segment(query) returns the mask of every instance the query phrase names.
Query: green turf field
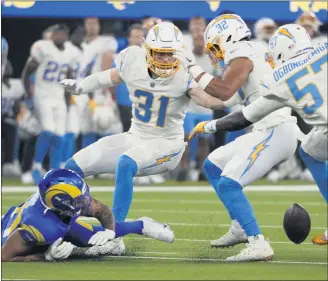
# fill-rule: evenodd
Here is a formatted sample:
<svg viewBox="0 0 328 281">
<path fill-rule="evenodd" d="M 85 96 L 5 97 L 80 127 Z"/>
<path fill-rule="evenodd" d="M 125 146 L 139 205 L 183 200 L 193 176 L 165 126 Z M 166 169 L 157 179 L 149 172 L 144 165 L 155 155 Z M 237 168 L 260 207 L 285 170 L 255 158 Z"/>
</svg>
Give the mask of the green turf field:
<svg viewBox="0 0 328 281">
<path fill-rule="evenodd" d="M 160 221 L 169 223 L 176 234 L 176 241 L 172 244 L 155 241 L 138 236 L 127 236 L 124 240 L 127 250 L 126 255 L 122 257 L 106 257 L 98 260 L 88 261 L 75 261 L 56 263 L 6 263 L 2 265 L 2 279 L 73 280 L 118 280 L 122 279 L 139 280 L 210 280 L 327 280 L 327 247 L 311 245 L 311 236 L 323 232 L 327 226 L 327 206 L 318 192 L 246 192 L 253 205 L 264 234 L 270 240 L 275 251 L 274 261 L 270 262 L 235 264 L 230 264 L 223 261 L 226 257 L 237 253 L 244 245 L 226 249 L 210 249 L 209 240 L 217 238 L 227 230 L 229 222 L 226 212 L 214 193 L 190 192 L 159 193 L 153 192 L 136 192 L 129 216 L 130 220 L 143 216 L 148 216 Z M 309 211 L 312 221 L 312 230 L 307 240 L 301 245 L 296 245 L 289 242 L 282 228 L 282 218 L 285 210 L 294 202 L 300 203 Z M 4 193 L 2 195 L 2 214 L 11 206 L 20 203 L 27 197 L 28 193 Z M 110 205 L 112 201 L 112 194 L 108 192 L 95 192 L 94 197 Z M 98 185 L 106 185 L 106 180 L 91 182 Z M 18 184 L 10 181 L 3 181 L 5 186 Z"/>
</svg>

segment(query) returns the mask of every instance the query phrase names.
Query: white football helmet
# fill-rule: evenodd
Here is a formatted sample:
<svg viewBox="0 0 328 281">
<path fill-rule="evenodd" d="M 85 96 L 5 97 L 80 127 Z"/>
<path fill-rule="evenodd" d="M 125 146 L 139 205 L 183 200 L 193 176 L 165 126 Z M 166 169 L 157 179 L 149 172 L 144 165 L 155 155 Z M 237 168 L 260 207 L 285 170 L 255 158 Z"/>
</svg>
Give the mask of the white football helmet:
<svg viewBox="0 0 328 281">
<path fill-rule="evenodd" d="M 310 37 L 306 30 L 302 26 L 295 24 L 289 24 L 281 26 L 274 35 L 270 40 L 269 45 L 270 53 L 274 63 L 276 67 L 277 66 L 294 57 L 313 49 Z"/>
<path fill-rule="evenodd" d="M 235 43 L 243 39 L 249 39 L 251 36 L 251 31 L 243 20 L 238 15 L 232 14 L 224 14 L 213 19 L 208 25 L 205 31 L 204 36 L 205 46 L 205 50 L 210 56 L 213 65 L 217 66 L 224 58 L 225 50 L 232 46 Z"/>
<path fill-rule="evenodd" d="M 179 66 L 179 61 L 173 58 L 173 53 L 179 48 L 183 47 L 183 36 L 180 30 L 173 23 L 167 22 L 161 22 L 150 29 L 146 37 L 145 44 L 146 49 L 147 53 L 147 58 L 148 68 L 158 76 L 164 78 L 170 77 L 178 70 Z M 154 57 L 155 53 L 167 53 L 170 58 L 167 62 L 160 61 L 156 61 Z"/>
<path fill-rule="evenodd" d="M 277 26 L 274 20 L 270 18 L 261 18 L 255 23 L 254 28 L 254 32 L 257 39 L 262 40 L 268 42 L 276 30 L 277 28 Z"/>
</svg>

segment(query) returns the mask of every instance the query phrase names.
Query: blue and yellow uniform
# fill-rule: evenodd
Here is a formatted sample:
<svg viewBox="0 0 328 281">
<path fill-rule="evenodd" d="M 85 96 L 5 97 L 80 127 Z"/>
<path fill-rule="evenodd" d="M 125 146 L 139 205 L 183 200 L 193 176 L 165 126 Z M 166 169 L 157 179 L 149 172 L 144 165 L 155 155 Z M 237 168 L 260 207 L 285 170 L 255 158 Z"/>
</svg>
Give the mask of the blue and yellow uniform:
<svg viewBox="0 0 328 281">
<path fill-rule="evenodd" d="M 25 202 L 17 207 L 11 207 L 2 219 L 1 242 L 3 246 L 4 244 L 11 233 L 17 229 L 19 229 L 21 236 L 26 242 L 41 246 L 44 245 L 49 245 L 61 237 L 67 241 L 71 241 L 78 246 L 87 246 L 88 242 L 92 235 L 99 231 L 105 230 L 102 226 L 94 226 L 78 220 L 78 216 L 70 218 L 70 220 L 66 223 L 59 218 L 56 213 L 45 207 L 40 199 L 39 192 L 36 192 Z"/>
</svg>

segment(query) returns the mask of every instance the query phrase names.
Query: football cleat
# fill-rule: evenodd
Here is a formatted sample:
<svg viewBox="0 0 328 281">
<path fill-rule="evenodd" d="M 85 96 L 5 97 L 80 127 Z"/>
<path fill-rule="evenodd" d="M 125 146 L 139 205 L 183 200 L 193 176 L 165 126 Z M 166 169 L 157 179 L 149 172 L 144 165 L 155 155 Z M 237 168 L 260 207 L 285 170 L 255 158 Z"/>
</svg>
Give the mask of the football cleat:
<svg viewBox="0 0 328 281">
<path fill-rule="evenodd" d="M 313 237 L 312 242 L 313 244 L 318 245 L 328 245 L 328 230 L 326 230 L 324 234 L 316 235 L 318 236 Z"/>
<path fill-rule="evenodd" d="M 174 233 L 167 224 L 164 224 L 147 217 L 142 217 L 137 220 L 139 220 L 143 221 L 143 231 L 142 229 L 143 235 L 144 235 L 151 238 L 169 243 L 173 243 L 175 239 Z"/>
<path fill-rule="evenodd" d="M 226 260 L 230 262 L 238 262 L 259 261 L 271 261 L 274 255 L 274 252 L 270 245 L 268 241 L 265 240 L 263 241 L 252 243 L 248 243 L 246 244 L 246 248 L 244 249 L 237 255 L 229 257 Z"/>
<path fill-rule="evenodd" d="M 238 223 L 234 222 L 227 233 L 218 239 L 217 240 L 213 240 L 210 242 L 212 247 L 220 248 L 223 247 L 229 247 L 234 246 L 241 243 L 244 243 L 248 242 L 247 236 L 241 227 Z"/>
<path fill-rule="evenodd" d="M 300 205 L 296 203 L 295 203 L 287 209 L 284 215 L 283 224 L 284 229 L 286 234 L 291 241 L 296 244 L 300 244 L 306 239 L 309 234 L 311 227 L 311 220 L 309 215 L 305 208 L 304 208 Z"/>
</svg>

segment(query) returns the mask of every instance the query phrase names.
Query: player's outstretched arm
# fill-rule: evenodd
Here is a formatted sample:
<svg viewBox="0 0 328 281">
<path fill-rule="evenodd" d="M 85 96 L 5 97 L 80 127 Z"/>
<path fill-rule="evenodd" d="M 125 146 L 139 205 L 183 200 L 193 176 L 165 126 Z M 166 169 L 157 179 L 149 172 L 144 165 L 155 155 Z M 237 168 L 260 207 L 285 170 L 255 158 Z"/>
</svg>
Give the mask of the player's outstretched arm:
<svg viewBox="0 0 328 281">
<path fill-rule="evenodd" d="M 34 248 L 35 248 L 35 244 L 29 243 L 24 240 L 20 234 L 18 229 L 16 229 L 8 238 L 5 243 L 2 247 L 1 252 L 1 258 L 2 262 L 19 262 L 36 261 L 43 260 L 46 258 L 45 257 L 44 253 L 32 253 Z"/>
<path fill-rule="evenodd" d="M 206 91 L 207 93 L 224 101 L 229 100 L 244 84 L 249 74 L 253 69 L 253 63 L 249 58 L 240 57 L 233 59 L 230 63 L 228 68 L 225 72 L 223 78 L 218 78 L 208 73 L 204 72 L 202 68 L 197 64 L 194 56 L 189 50 L 182 48 L 175 52 L 174 57 L 179 60 L 182 65 L 192 76 L 196 81 L 200 87 Z"/>
<path fill-rule="evenodd" d="M 188 94 L 191 99 L 197 104 L 201 106 L 215 110 L 225 108 L 224 102 L 219 99 L 212 96 L 208 94 L 202 89 L 198 87 L 197 88 L 193 88 L 188 91 Z"/>
<path fill-rule="evenodd" d="M 39 62 L 34 58 L 33 57 L 29 57 L 24 67 L 22 74 L 22 80 L 24 88 L 29 97 L 31 97 L 32 93 L 31 92 L 31 80 L 30 78 L 33 73 L 37 70 L 39 66 Z"/>
<path fill-rule="evenodd" d="M 117 68 L 113 68 L 102 72 L 95 73 L 87 77 L 79 83 L 73 79 L 63 79 L 60 83 L 65 89 L 67 91 L 75 95 L 86 94 L 91 93 L 97 90 L 114 86 L 119 84 L 123 82 L 121 77 Z"/>
<path fill-rule="evenodd" d="M 88 243 L 92 245 L 96 245 L 100 246 L 111 240 L 115 238 L 115 221 L 112 212 L 109 207 L 103 204 L 99 201 L 93 198 L 91 202 L 88 207 L 83 207 L 81 212 L 81 216 L 84 216 L 97 218 L 104 228 L 104 231 L 99 231 L 91 237 Z"/>
</svg>

